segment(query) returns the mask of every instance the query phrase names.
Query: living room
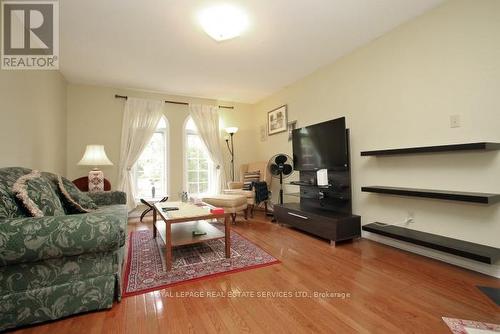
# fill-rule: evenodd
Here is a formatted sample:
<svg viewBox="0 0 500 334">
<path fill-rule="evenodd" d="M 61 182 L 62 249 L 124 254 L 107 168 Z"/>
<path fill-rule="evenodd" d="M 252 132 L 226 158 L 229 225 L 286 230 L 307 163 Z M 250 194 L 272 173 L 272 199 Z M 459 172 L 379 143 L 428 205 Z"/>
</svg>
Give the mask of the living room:
<svg viewBox="0 0 500 334">
<path fill-rule="evenodd" d="M 0 74 L 0 227 L 0 331 L 61 333 L 98 332 L 335 332 L 500 333 L 500 258 L 499 101 L 497 91 L 500 81 L 500 0 L 275 1 L 271 2 L 111 1 L 2 1 L 2 67 Z M 39 54 L 27 47 L 37 44 L 51 46 Z"/>
</svg>

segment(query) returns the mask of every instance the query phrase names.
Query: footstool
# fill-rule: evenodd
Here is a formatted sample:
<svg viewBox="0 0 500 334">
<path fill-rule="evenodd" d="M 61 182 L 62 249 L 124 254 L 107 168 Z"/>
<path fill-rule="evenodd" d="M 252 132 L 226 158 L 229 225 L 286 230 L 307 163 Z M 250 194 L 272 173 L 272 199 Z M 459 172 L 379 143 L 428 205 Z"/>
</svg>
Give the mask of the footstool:
<svg viewBox="0 0 500 334">
<path fill-rule="evenodd" d="M 223 208 L 226 212 L 231 214 L 232 223 L 235 224 L 236 217 L 236 213 L 239 212 L 244 211 L 245 219 L 247 219 L 248 212 L 247 211 L 248 206 L 246 197 L 241 195 L 233 195 L 222 194 L 218 195 L 208 196 L 202 198 L 202 201 L 215 207 Z"/>
</svg>

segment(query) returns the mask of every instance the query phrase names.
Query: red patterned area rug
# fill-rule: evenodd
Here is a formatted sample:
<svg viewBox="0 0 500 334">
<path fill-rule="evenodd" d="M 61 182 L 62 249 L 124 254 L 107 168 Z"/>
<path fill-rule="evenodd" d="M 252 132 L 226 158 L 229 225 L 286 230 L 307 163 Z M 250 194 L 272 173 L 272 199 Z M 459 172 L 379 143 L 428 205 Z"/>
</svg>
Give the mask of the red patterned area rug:
<svg viewBox="0 0 500 334">
<path fill-rule="evenodd" d="M 278 260 L 256 245 L 232 230 L 231 233 L 231 259 L 225 259 L 225 250 L 224 239 L 218 239 L 196 244 L 175 247 L 173 253 L 173 265 L 171 270 L 167 272 L 165 268 L 164 252 L 165 248 L 163 241 L 159 238 L 153 239 L 152 231 L 144 230 L 130 233 L 128 259 L 126 266 L 123 296 L 130 296 L 162 289 L 170 286 L 201 279 L 247 270 L 279 263 Z"/>
<path fill-rule="evenodd" d="M 444 322 L 448 325 L 452 333 L 457 334 L 481 334 L 496 333 L 500 333 L 500 325 L 482 322 L 443 317 Z"/>
</svg>

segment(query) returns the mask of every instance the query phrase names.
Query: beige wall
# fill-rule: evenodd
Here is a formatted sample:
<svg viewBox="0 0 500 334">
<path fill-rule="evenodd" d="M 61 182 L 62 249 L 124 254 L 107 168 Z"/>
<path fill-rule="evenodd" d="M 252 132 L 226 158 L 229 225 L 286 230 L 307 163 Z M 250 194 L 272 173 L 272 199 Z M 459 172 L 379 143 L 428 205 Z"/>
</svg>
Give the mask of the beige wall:
<svg viewBox="0 0 500 334">
<path fill-rule="evenodd" d="M 67 166 L 68 176 L 72 179 L 86 175 L 88 171 L 87 167 L 75 165 L 81 158 L 87 144 L 103 144 L 110 159 L 115 165 L 111 167 L 104 167 L 103 171 L 110 180 L 114 189 L 117 183 L 117 165 L 119 160 L 122 119 L 125 100 L 114 98 L 115 94 L 146 98 L 180 101 L 195 103 L 215 104 L 235 106 L 235 110 L 225 109 L 220 109 L 223 126 L 238 126 L 241 130 L 235 135 L 236 166 L 241 163 L 252 161 L 257 154 L 257 149 L 253 142 L 257 130 L 254 125 L 250 105 L 186 97 L 94 86 L 68 84 L 68 120 L 67 124 L 68 138 Z M 183 188 L 183 131 L 184 123 L 188 115 L 188 107 L 184 105 L 165 104 L 165 115 L 169 122 L 169 143 L 170 154 L 169 193 L 175 197 Z M 223 152 L 227 152 L 225 146 Z"/>
<path fill-rule="evenodd" d="M 415 214 L 415 222 L 411 228 L 488 245 L 500 247 L 500 204 L 488 206 L 445 201 L 409 198 L 362 193 L 359 188 L 364 185 L 385 185 L 500 193 L 500 152 L 414 155 L 380 158 L 360 157 L 360 151 L 364 150 L 481 141 L 500 141 L 500 100 L 498 92 L 500 85 L 500 0 L 454 0 L 400 27 L 329 66 L 321 69 L 258 103 L 255 109 L 260 123 L 265 124 L 266 112 L 283 104 L 288 104 L 289 120 L 297 120 L 300 127 L 346 115 L 348 126 L 351 130 L 351 146 L 354 212 L 361 215 L 363 224 L 378 221 L 389 223 L 401 223 L 410 211 Z M 268 137 L 266 142 L 259 142 L 260 158 L 267 159 L 276 152 L 292 152 L 285 133 Z M 462 124 L 461 128 L 450 128 L 450 115 L 460 115 Z"/>
<path fill-rule="evenodd" d="M 66 82 L 58 71 L 12 71 L 0 70 L 0 167 L 20 166 L 58 173 L 65 174 L 66 170 Z"/>
</svg>

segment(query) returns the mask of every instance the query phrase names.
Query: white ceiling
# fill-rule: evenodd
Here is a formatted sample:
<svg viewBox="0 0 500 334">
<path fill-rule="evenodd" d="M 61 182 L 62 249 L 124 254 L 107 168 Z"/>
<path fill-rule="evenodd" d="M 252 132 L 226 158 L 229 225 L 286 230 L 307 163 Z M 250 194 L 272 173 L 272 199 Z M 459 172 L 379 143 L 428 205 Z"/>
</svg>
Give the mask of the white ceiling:
<svg viewBox="0 0 500 334">
<path fill-rule="evenodd" d="M 439 4 L 443 0 L 264 0 L 228 1 L 238 4 L 247 11 L 251 22 L 250 29 L 240 37 L 219 43 L 211 39 L 201 28 L 195 18 L 198 10 L 218 1 L 170 0 L 60 0 L 61 32 L 61 71 L 69 82 L 103 85 L 121 88 L 131 88 L 218 99 L 253 103 L 374 39 L 400 24 Z"/>
</svg>

